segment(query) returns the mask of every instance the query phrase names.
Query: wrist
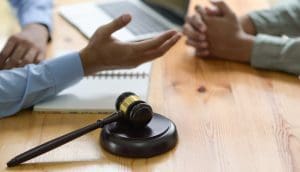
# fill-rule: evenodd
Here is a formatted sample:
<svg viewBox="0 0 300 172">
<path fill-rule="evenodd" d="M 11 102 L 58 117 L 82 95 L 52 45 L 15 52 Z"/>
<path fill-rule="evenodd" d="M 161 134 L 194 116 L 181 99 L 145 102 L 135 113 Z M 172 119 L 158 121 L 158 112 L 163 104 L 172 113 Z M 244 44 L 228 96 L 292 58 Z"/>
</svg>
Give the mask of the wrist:
<svg viewBox="0 0 300 172">
<path fill-rule="evenodd" d="M 99 63 L 97 59 L 93 57 L 92 53 L 91 55 L 91 51 L 88 47 L 84 47 L 79 53 L 82 64 L 83 69 L 85 77 L 86 76 L 91 75 L 95 73 L 96 72 L 100 71 L 104 69 L 101 65 L 98 65 Z"/>
<path fill-rule="evenodd" d="M 90 63 L 88 51 L 87 51 L 85 47 L 84 49 L 82 49 L 79 53 L 82 64 L 83 69 L 85 77 L 86 76 L 92 74 L 92 72 L 90 70 L 91 66 L 90 68 L 91 63 Z"/>
<path fill-rule="evenodd" d="M 252 35 L 256 35 L 257 33 L 255 26 L 252 21 L 250 17 L 248 16 L 250 15 L 245 15 L 241 17 L 240 17 L 239 21 L 241 24 L 244 31 L 248 34 Z"/>
<path fill-rule="evenodd" d="M 252 35 L 246 33 L 242 33 L 239 37 L 239 42 L 238 40 L 240 47 L 239 55 L 241 63 L 242 62 L 249 63 L 251 58 L 252 48 L 253 50 L 254 38 L 256 38 Z"/>
<path fill-rule="evenodd" d="M 24 32 L 30 32 L 36 34 L 41 38 L 42 38 L 43 42 L 47 43 L 50 39 L 50 34 L 48 29 L 45 25 L 37 23 L 31 23 L 33 24 L 29 24 L 25 26 L 22 30 Z"/>
</svg>

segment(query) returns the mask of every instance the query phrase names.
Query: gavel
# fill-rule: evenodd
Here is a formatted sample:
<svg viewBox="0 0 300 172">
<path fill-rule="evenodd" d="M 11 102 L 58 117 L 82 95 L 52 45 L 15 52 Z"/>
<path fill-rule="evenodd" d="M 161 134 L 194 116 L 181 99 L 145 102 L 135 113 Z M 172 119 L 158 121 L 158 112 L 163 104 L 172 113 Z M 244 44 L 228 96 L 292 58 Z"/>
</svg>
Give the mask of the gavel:
<svg viewBox="0 0 300 172">
<path fill-rule="evenodd" d="M 87 126 L 74 131 L 49 141 L 43 144 L 29 150 L 17 156 L 10 160 L 7 164 L 8 167 L 12 167 L 31 159 L 56 148 L 81 136 L 99 128 L 103 128 L 104 126 L 113 122 L 124 122 L 129 124 L 138 130 L 146 126 L 151 120 L 153 115 L 153 111 L 150 105 L 143 101 L 136 95 L 130 92 L 125 92 L 118 97 L 116 103 L 116 111 L 106 118 L 102 120 L 98 120 L 94 123 Z"/>
</svg>

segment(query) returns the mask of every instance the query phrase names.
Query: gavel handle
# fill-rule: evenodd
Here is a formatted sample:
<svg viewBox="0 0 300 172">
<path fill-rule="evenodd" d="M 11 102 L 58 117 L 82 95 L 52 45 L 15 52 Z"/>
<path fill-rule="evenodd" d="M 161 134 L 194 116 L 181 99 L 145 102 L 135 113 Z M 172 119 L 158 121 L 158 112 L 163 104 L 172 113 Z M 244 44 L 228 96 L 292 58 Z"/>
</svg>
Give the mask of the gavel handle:
<svg viewBox="0 0 300 172">
<path fill-rule="evenodd" d="M 101 128 L 105 125 L 112 122 L 116 121 L 122 116 L 118 113 L 114 113 L 108 117 L 103 120 L 99 120 L 96 122 L 87 126 L 64 135 L 49 141 L 27 151 L 15 157 L 7 163 L 7 167 L 12 167 L 31 159 L 40 155 L 56 148 L 83 135 L 92 131 L 96 129 Z"/>
</svg>

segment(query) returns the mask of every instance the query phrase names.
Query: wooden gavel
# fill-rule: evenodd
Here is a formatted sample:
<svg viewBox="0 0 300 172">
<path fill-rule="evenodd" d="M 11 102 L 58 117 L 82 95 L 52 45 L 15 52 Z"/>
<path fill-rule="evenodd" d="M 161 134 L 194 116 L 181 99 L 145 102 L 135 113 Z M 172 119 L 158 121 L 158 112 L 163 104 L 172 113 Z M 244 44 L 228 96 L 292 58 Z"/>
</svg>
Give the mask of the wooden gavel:
<svg viewBox="0 0 300 172">
<path fill-rule="evenodd" d="M 119 96 L 116 102 L 116 108 L 117 112 L 112 113 L 110 116 L 102 120 L 98 120 L 94 123 L 87 126 L 74 131 L 49 141 L 43 144 L 29 150 L 17 156 L 10 160 L 7 164 L 8 167 L 12 167 L 31 159 L 40 155 L 56 148 L 81 136 L 99 128 L 103 127 L 107 124 L 118 121 L 126 122 L 138 129 L 138 128 L 145 127 L 149 122 L 152 118 L 153 114 L 152 107 L 145 102 L 141 100 L 138 96 L 133 93 L 129 92 L 125 92 Z"/>
</svg>

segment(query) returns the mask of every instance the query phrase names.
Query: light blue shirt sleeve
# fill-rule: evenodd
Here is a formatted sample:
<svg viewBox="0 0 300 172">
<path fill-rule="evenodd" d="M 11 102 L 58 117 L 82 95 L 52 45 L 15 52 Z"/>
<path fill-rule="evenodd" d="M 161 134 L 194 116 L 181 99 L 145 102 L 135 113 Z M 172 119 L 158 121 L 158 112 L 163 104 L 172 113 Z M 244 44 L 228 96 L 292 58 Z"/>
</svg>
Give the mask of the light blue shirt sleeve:
<svg viewBox="0 0 300 172">
<path fill-rule="evenodd" d="M 0 70 L 0 118 L 14 114 L 22 109 L 30 107 L 39 102 L 56 94 L 62 90 L 75 83 L 81 80 L 84 74 L 79 53 L 72 53 L 67 55 L 50 60 L 45 61 L 37 65 L 31 64 L 26 66 L 22 68 L 17 68 L 9 70 Z"/>
<path fill-rule="evenodd" d="M 11 4 L 16 10 L 19 21 L 22 27 L 23 27 L 29 24 L 35 23 L 39 23 L 44 25 L 48 27 L 49 32 L 51 32 L 52 28 L 52 10 L 53 4 L 52 0 L 8 0 Z"/>
</svg>

